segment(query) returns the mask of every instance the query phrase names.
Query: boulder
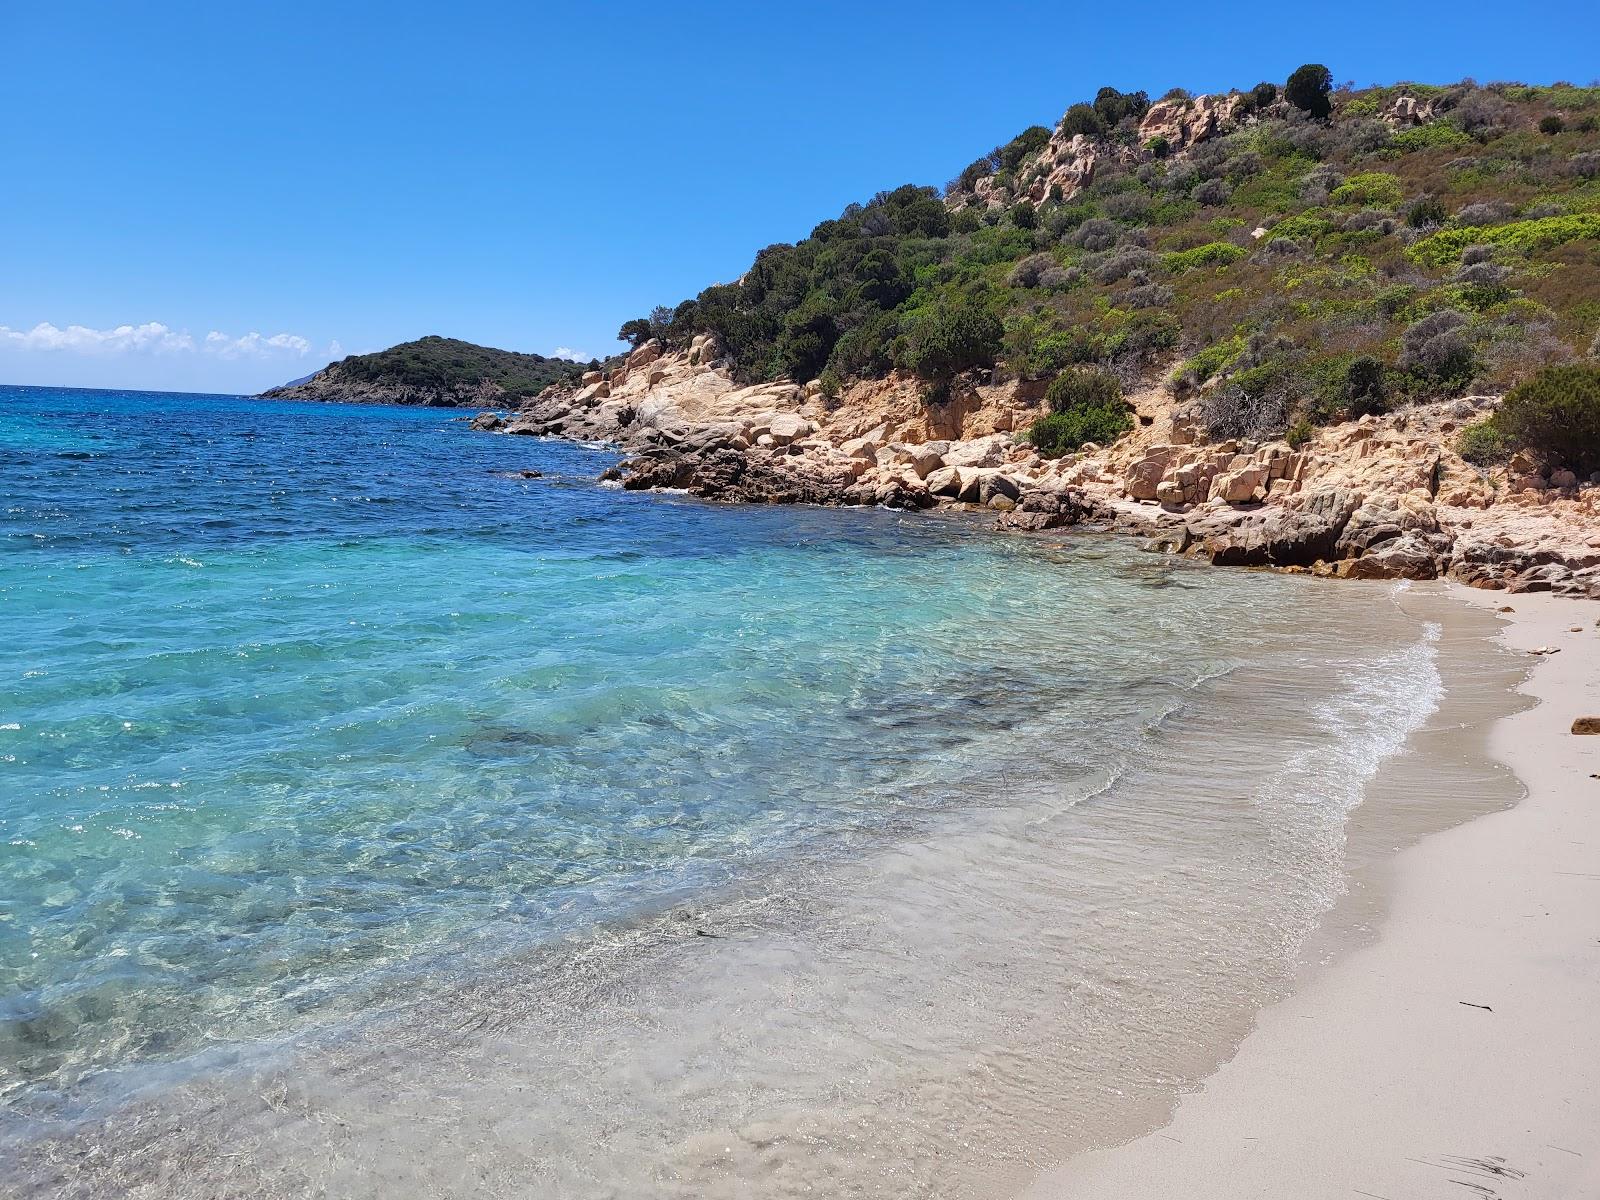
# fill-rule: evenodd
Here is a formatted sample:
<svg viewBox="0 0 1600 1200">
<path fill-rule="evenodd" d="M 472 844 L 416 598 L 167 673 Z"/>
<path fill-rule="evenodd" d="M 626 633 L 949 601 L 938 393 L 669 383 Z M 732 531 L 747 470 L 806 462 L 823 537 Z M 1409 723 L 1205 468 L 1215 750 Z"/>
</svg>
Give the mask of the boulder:
<svg viewBox="0 0 1600 1200">
<path fill-rule="evenodd" d="M 1036 532 L 1076 524 L 1093 515 L 1093 506 L 1081 490 L 1069 488 L 1058 491 L 1032 490 L 1023 495 L 1012 510 L 1004 512 L 996 522 L 996 529 L 1011 532 Z"/>
<path fill-rule="evenodd" d="M 1159 486 L 1171 461 L 1168 455 L 1160 453 L 1135 462 L 1128 467 L 1124 481 L 1124 490 L 1129 497 L 1136 500 L 1156 500 Z"/>
<path fill-rule="evenodd" d="M 469 424 L 470 430 L 496 432 L 505 428 L 506 420 L 502 415 L 492 412 L 482 412 L 473 417 Z"/>
<path fill-rule="evenodd" d="M 1600 735 L 1600 717 L 1592 716 L 1583 716 L 1575 719 L 1571 727 L 1571 733 L 1575 735 Z"/>
<path fill-rule="evenodd" d="M 1244 465 L 1219 475 L 1212 481 L 1211 496 L 1230 504 L 1258 502 L 1264 499 L 1269 482 L 1267 469 L 1257 465 Z"/>
<path fill-rule="evenodd" d="M 1217 565 L 1254 566 L 1310 566 L 1318 561 L 1335 559 L 1338 540 L 1349 520 L 1364 498 L 1344 488 L 1331 488 L 1293 498 L 1290 506 L 1264 514 L 1259 514 L 1207 535 L 1203 542 L 1204 553 Z"/>
<path fill-rule="evenodd" d="M 777 414 L 771 418 L 768 424 L 767 432 L 776 444 L 784 445 L 806 436 L 811 432 L 810 422 L 794 414 Z"/>
<path fill-rule="evenodd" d="M 932 495 L 954 498 L 960 494 L 962 487 L 961 471 L 958 467 L 946 466 L 930 472 L 925 478 L 925 485 Z"/>
<path fill-rule="evenodd" d="M 925 443 L 910 450 L 910 464 L 918 476 L 924 480 L 944 466 L 944 460 L 942 454 L 930 444 Z"/>
<path fill-rule="evenodd" d="M 1427 535 L 1409 533 L 1383 543 L 1378 548 L 1359 557 L 1340 562 L 1337 574 L 1344 578 L 1361 579 L 1400 579 L 1429 580 L 1437 578 L 1448 555 L 1449 543 L 1446 538 L 1441 545 Z"/>
</svg>

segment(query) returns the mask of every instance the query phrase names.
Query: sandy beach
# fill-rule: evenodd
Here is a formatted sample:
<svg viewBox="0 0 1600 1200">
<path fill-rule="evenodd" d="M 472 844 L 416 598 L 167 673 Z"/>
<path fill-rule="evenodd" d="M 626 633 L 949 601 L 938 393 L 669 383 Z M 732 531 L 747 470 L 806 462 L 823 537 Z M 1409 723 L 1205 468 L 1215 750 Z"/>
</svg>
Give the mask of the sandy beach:
<svg viewBox="0 0 1600 1200">
<path fill-rule="evenodd" d="M 1600 604 L 1527 594 L 1512 596 L 1455 589 L 1465 602 L 1506 611 L 1502 640 L 1517 653 L 1555 646 L 1560 652 L 1538 656 L 1522 690 L 1538 704 L 1492 725 L 1489 748 L 1527 787 L 1521 803 L 1427 838 L 1401 853 L 1386 871 L 1387 902 L 1376 939 L 1309 977 L 1296 994 L 1264 1011 L 1235 1056 L 1179 1105 L 1168 1125 L 1119 1147 L 1084 1154 L 1042 1176 L 1026 1194 L 1029 1200 L 1114 1200 L 1119 1197 L 1376 1197 L 1382 1200 L 1428 1200 L 1435 1197 L 1574 1198 L 1600 1195 L 1600 1027 L 1593 1018 L 1600 991 L 1600 778 L 1600 740 L 1570 734 L 1575 716 L 1600 714 Z"/>
</svg>

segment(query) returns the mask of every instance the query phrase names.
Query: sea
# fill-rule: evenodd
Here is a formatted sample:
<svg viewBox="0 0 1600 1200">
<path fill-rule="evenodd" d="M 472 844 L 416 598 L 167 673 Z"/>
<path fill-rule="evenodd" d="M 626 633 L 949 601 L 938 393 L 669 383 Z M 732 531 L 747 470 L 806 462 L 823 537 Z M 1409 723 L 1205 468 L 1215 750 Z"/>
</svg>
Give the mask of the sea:
<svg viewBox="0 0 1600 1200">
<path fill-rule="evenodd" d="M 0 1192 L 22 1196 L 1001 1197 L 1055 1160 L 1159 1116 L 1231 1051 L 1257 1009 L 1291 987 L 1320 923 L 1350 893 L 1349 831 L 1375 780 L 1447 703 L 1451 627 L 1427 589 L 1211 569 L 1092 533 L 999 536 L 975 518 L 812 507 L 739 507 L 601 485 L 615 448 L 473 432 L 460 411 L 273 402 L 230 396 L 0 387 Z"/>
</svg>

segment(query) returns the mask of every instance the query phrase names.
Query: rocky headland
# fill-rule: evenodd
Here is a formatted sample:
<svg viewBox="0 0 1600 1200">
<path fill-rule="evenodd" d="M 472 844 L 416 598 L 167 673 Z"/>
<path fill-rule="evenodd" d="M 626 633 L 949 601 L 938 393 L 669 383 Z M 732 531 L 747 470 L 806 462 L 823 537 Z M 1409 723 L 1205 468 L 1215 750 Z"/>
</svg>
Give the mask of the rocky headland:
<svg viewBox="0 0 1600 1200">
<path fill-rule="evenodd" d="M 963 383 L 943 403 L 929 404 L 917 379 L 899 374 L 854 383 L 830 399 L 818 383 L 739 385 L 720 362 L 714 338 L 701 337 L 680 353 L 646 342 L 613 371 L 586 373 L 575 386 L 554 387 L 509 413 L 480 413 L 473 427 L 494 432 L 617 442 L 630 454 L 608 477 L 626 489 L 673 489 L 710 499 L 749 503 L 803 503 L 951 509 L 992 516 L 997 529 L 1031 534 L 1073 526 L 1140 536 L 1152 550 L 1198 557 L 1219 565 L 1271 568 L 1356 579 L 1451 579 L 1474 586 L 1600 597 L 1600 480 L 1549 469 L 1523 453 L 1502 467 L 1474 467 L 1452 448 L 1461 428 L 1494 412 L 1499 398 L 1480 396 L 1429 403 L 1313 429 L 1303 441 L 1208 440 L 1193 408 L 1165 378 L 1128 395 L 1136 417 L 1134 430 L 1106 448 L 1091 444 L 1060 458 L 1044 458 L 1020 436 L 1045 410 L 1041 389 L 1024 381 Z"/>
<path fill-rule="evenodd" d="M 438 336 L 428 336 L 371 354 L 347 356 L 307 378 L 263 392 L 263 398 L 338 403 L 406 405 L 453 408 L 479 408 L 518 403 L 553 384 L 576 379 L 585 368 L 567 360 L 498 349 Z"/>
</svg>

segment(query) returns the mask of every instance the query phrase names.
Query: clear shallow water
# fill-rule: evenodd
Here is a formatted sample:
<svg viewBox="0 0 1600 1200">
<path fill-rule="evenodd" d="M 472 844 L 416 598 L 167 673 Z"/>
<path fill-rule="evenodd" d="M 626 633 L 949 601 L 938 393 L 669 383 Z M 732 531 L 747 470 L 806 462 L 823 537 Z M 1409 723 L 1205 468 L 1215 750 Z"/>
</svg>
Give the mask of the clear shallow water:
<svg viewBox="0 0 1600 1200">
<path fill-rule="evenodd" d="M 513 1194 L 537 1181 L 560 1195 L 905 1194 L 884 1181 L 912 1179 L 925 1194 L 975 1194 L 956 1167 L 988 1134 L 991 1155 L 1025 1156 L 1065 1121 L 1089 1130 L 1127 1096 L 1166 1094 L 1216 1026 L 1282 984 L 1297 946 L 1342 887 L 1343 822 L 1373 772 L 1438 701 L 1433 629 L 1375 590 L 1189 568 L 1104 541 L 1052 545 L 883 512 L 729 509 L 595 487 L 604 451 L 474 434 L 446 412 L 272 404 L 233 398 L 0 390 L 0 1078 L 22 1174 L 46 1190 L 120 1191 L 131 1181 L 84 1170 L 39 1131 L 112 1138 L 94 1123 L 139 1088 L 144 1171 L 187 1170 L 196 1195 L 216 1194 L 214 1141 L 260 1149 L 230 1158 L 260 1194 Z"/>
</svg>

